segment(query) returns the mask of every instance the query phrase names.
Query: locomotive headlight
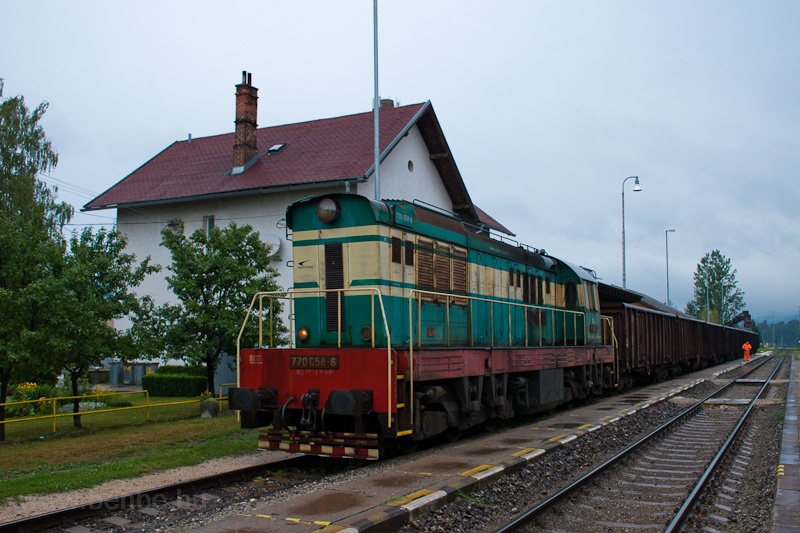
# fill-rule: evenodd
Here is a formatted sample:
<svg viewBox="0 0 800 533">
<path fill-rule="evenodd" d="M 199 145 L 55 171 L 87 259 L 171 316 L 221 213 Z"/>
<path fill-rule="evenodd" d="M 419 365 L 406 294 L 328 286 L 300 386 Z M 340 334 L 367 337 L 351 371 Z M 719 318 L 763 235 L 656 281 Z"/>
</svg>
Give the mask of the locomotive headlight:
<svg viewBox="0 0 800 533">
<path fill-rule="evenodd" d="M 327 223 L 335 221 L 339 213 L 339 207 L 335 200 L 328 198 L 322 198 L 317 205 L 317 216 L 320 221 Z"/>
<path fill-rule="evenodd" d="M 372 336 L 373 334 L 371 326 L 363 326 L 361 329 L 361 337 L 364 341 L 368 341 L 372 340 Z"/>
<path fill-rule="evenodd" d="M 302 327 L 298 329 L 297 333 L 297 337 L 299 341 L 306 341 L 309 337 L 309 329 L 306 327 Z"/>
</svg>

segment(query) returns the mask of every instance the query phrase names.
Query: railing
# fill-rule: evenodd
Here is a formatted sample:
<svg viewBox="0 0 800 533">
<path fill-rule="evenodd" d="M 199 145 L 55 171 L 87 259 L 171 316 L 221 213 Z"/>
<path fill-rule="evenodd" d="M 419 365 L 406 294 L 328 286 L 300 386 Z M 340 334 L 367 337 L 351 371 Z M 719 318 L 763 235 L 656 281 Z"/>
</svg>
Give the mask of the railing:
<svg viewBox="0 0 800 533">
<path fill-rule="evenodd" d="M 224 410 L 223 409 L 224 401 L 228 399 L 223 393 L 223 388 L 226 387 L 230 388 L 230 387 L 238 385 L 235 383 L 224 383 L 219 385 L 219 394 L 216 399 L 218 402 L 220 411 Z"/>
<path fill-rule="evenodd" d="M 618 341 L 615 334 L 613 324 L 613 318 L 609 316 L 601 315 L 602 333 L 601 342 L 605 345 L 611 345 L 613 348 L 614 357 L 613 358 L 614 385 L 618 388 L 619 382 L 619 358 Z"/>
<path fill-rule="evenodd" d="M 151 403 L 148 390 L 139 391 L 128 391 L 122 392 L 104 391 L 85 395 L 41 398 L 34 400 L 28 400 L 0 403 L 0 410 L 10 406 L 37 404 L 51 406 L 51 413 L 32 416 L 9 418 L 0 421 L 0 425 L 16 423 L 22 423 L 48 419 L 52 419 L 52 432 L 57 433 L 57 419 L 78 416 L 87 416 L 115 412 L 144 409 L 146 413 L 146 420 L 151 421 L 150 408 L 200 403 L 201 399 L 196 399 L 167 402 Z M 73 412 L 58 413 L 58 404 L 69 405 L 75 400 L 89 400 L 100 403 L 104 398 L 124 396 L 132 396 L 135 395 L 143 395 L 145 399 L 144 405 L 113 407 Z M 219 386 L 220 394 L 214 401 L 219 403 L 220 410 L 222 410 L 225 398 L 222 393 L 222 387 L 235 384 L 223 384 Z"/>
<path fill-rule="evenodd" d="M 525 317 L 531 310 L 537 314 L 540 324 L 542 315 L 554 317 L 561 316 L 563 324 L 563 345 L 567 346 L 568 328 L 568 317 L 571 317 L 574 332 L 573 345 L 578 345 L 578 322 L 583 327 L 585 340 L 587 333 L 586 316 L 584 312 L 567 310 L 492 298 L 467 296 L 415 289 L 411 289 L 409 293 L 409 324 L 414 324 L 413 313 L 415 301 L 417 306 L 417 330 L 418 334 L 417 347 L 422 347 L 421 323 L 422 315 L 420 311 L 422 303 L 445 303 L 444 326 L 447 346 L 450 346 L 450 306 L 454 300 L 467 301 L 469 312 L 469 326 L 472 330 L 474 314 L 473 304 L 477 302 L 489 303 L 489 329 L 490 335 L 489 346 L 496 346 L 494 335 L 495 306 L 506 307 L 508 329 L 506 343 L 501 344 L 510 346 L 514 344 L 514 338 L 512 324 L 512 315 L 515 310 L 523 310 Z M 530 346 L 529 322 L 526 318 L 524 322 L 524 346 Z M 544 346 L 544 329 L 539 327 L 538 346 Z M 555 339 L 555 320 L 549 320 L 551 338 Z M 409 343 L 412 347 L 415 343 L 413 335 L 415 329 L 410 327 L 409 336 Z M 469 341 L 471 346 L 475 346 L 475 335 L 469 334 Z"/>
<path fill-rule="evenodd" d="M 381 292 L 378 288 L 368 288 L 329 289 L 293 289 L 282 291 L 261 292 L 254 295 L 237 338 L 237 356 L 240 352 L 241 343 L 247 324 L 253 315 L 254 308 L 258 302 L 258 347 L 264 347 L 264 299 L 270 300 L 287 301 L 289 306 L 289 348 L 295 348 L 294 337 L 294 303 L 296 298 L 310 296 L 322 296 L 335 293 L 337 297 L 337 309 L 342 310 L 342 298 L 346 295 L 361 293 L 374 295 L 370 300 L 371 306 L 371 328 L 374 333 L 376 324 L 376 300 L 380 309 L 381 324 L 388 340 L 390 338 L 388 322 Z M 268 317 L 268 330 L 269 342 L 268 347 L 276 347 L 276 326 L 272 306 L 269 306 Z M 342 346 L 342 316 L 340 311 L 337 315 L 337 349 Z M 375 347 L 375 334 L 372 338 L 372 347 Z"/>
<path fill-rule="evenodd" d="M 370 314 L 372 335 L 371 340 L 371 346 L 375 349 L 376 327 L 376 302 L 380 312 L 380 322 L 386 337 L 387 363 L 387 371 L 388 427 L 392 427 L 391 390 L 393 378 L 392 373 L 392 355 L 390 330 L 381 292 L 378 288 L 349 288 L 345 289 L 293 289 L 286 291 L 261 292 L 254 295 L 237 339 L 237 387 L 241 386 L 240 364 L 241 356 L 241 341 L 248 323 L 252 316 L 254 308 L 258 303 L 258 346 L 263 347 L 264 298 L 269 302 L 274 299 L 288 301 L 289 309 L 289 348 L 295 348 L 294 337 L 295 328 L 294 319 L 294 302 L 296 297 L 317 296 L 321 297 L 334 292 L 337 296 L 337 348 L 341 348 L 342 342 L 342 300 L 345 295 L 350 295 L 359 293 L 373 295 L 370 299 L 371 310 Z M 269 304 L 269 347 L 275 347 L 276 331 L 276 326 L 274 318 L 273 307 Z"/>
<path fill-rule="evenodd" d="M 450 346 L 450 306 L 452 300 L 467 300 L 469 311 L 468 325 L 471 331 L 473 322 L 473 303 L 478 302 L 488 303 L 490 319 L 489 329 L 490 333 L 490 346 L 495 346 L 494 331 L 494 310 L 496 305 L 507 306 L 508 329 L 507 340 L 509 346 L 513 345 L 512 312 L 516 309 L 524 309 L 524 333 L 525 347 L 529 346 L 529 323 L 527 316 L 529 311 L 537 312 L 539 324 L 543 312 L 554 316 L 561 314 L 564 330 L 563 346 L 567 346 L 567 317 L 572 316 L 574 337 L 573 345 L 577 345 L 578 320 L 583 321 L 584 340 L 587 334 L 586 315 L 582 312 L 546 307 L 542 306 L 489 298 L 458 295 L 413 289 L 409 293 L 409 371 L 411 387 L 410 394 L 410 410 L 411 422 L 413 426 L 414 400 L 414 350 L 415 344 L 413 336 L 414 312 L 415 301 L 417 306 L 417 318 L 416 329 L 418 333 L 417 347 L 422 347 L 421 323 L 422 317 L 421 309 L 422 303 L 429 303 L 433 300 L 440 304 L 444 299 L 445 309 L 445 315 L 444 319 L 446 332 L 447 346 Z M 550 319 L 551 336 L 555 341 L 555 320 Z M 540 326 L 539 331 L 538 347 L 543 345 L 543 330 Z M 471 347 L 475 344 L 475 336 L 470 332 L 469 336 Z M 608 316 L 600 318 L 610 320 Z M 613 336 L 613 327 L 610 332 Z"/>
<path fill-rule="evenodd" d="M 503 300 L 412 289 L 408 292 L 409 310 L 408 344 L 409 348 L 409 376 L 412 386 L 410 402 L 413 418 L 414 347 L 422 347 L 421 323 L 422 319 L 421 304 L 434 300 L 444 304 L 445 314 L 443 318 L 446 345 L 450 346 L 451 333 L 450 310 L 453 301 L 466 301 L 469 312 L 469 343 L 474 346 L 475 340 L 471 330 L 474 316 L 473 306 L 477 302 L 488 304 L 490 322 L 489 326 L 490 338 L 489 346 L 495 346 L 495 306 L 503 307 L 509 323 L 506 341 L 508 346 L 514 345 L 514 332 L 511 326 L 513 312 L 524 311 L 524 346 L 531 346 L 531 336 L 528 313 L 537 313 L 539 324 L 543 315 L 549 317 L 550 336 L 555 346 L 556 322 L 555 317 L 560 317 L 563 328 L 563 339 L 561 345 L 568 346 L 568 327 L 571 320 L 574 334 L 571 344 L 577 347 L 580 327 L 586 340 L 588 333 L 586 314 L 582 312 Z M 362 293 L 370 294 L 372 339 L 372 347 L 375 348 L 376 314 L 376 301 L 386 339 L 387 359 L 387 388 L 389 423 L 391 428 L 391 401 L 392 373 L 391 334 L 382 295 L 379 288 L 351 288 L 347 289 L 302 289 L 258 293 L 253 298 L 237 339 L 237 386 L 241 386 L 241 371 L 239 363 L 241 356 L 241 342 L 248 323 L 256 313 L 258 320 L 258 347 L 264 347 L 264 323 L 267 318 L 269 347 L 275 347 L 277 334 L 273 308 L 268 302 L 269 313 L 264 312 L 264 300 L 270 301 L 274 299 L 287 301 L 289 309 L 289 348 L 295 348 L 295 326 L 294 307 L 296 298 L 314 296 L 322 297 L 331 293 L 337 294 L 337 348 L 342 346 L 342 300 L 346 295 Z M 613 320 L 609 317 L 601 316 L 601 334 L 603 344 L 612 343 L 615 348 L 614 366 L 615 376 L 618 376 L 617 342 L 613 330 Z M 539 327 L 535 345 L 543 346 L 545 338 L 543 328 Z M 417 307 L 416 327 L 414 317 L 415 303 Z M 416 343 L 414 337 L 415 328 L 418 333 Z"/>
</svg>

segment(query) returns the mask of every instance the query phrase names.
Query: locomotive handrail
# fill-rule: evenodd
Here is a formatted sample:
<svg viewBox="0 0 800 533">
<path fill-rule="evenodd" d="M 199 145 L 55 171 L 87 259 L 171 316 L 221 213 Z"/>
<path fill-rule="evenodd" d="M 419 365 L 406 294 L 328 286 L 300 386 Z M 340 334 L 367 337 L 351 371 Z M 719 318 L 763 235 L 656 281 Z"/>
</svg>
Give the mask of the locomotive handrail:
<svg viewBox="0 0 800 533">
<path fill-rule="evenodd" d="M 469 322 L 471 329 L 473 320 L 472 302 L 479 301 L 490 303 L 489 309 L 490 321 L 490 346 L 495 346 L 494 339 L 494 304 L 508 305 L 508 337 L 509 345 L 513 345 L 513 338 L 511 326 L 511 307 L 534 310 L 539 314 L 540 320 L 542 311 L 555 313 L 562 313 L 564 318 L 564 346 L 566 346 L 567 330 L 567 315 L 571 313 L 573 320 L 573 330 L 577 333 L 577 321 L 579 316 L 583 318 L 584 340 L 587 335 L 587 326 L 586 313 L 582 312 L 521 303 L 489 298 L 461 295 L 416 289 L 412 289 L 408 292 L 409 310 L 409 335 L 408 339 L 409 351 L 408 359 L 410 380 L 410 422 L 413 428 L 414 404 L 414 319 L 413 315 L 414 301 L 421 308 L 423 296 L 445 298 L 445 332 L 447 345 L 450 346 L 450 323 L 449 318 L 450 304 L 453 299 L 465 300 L 469 302 L 470 317 Z M 418 346 L 422 347 L 421 324 L 421 310 L 417 315 L 417 330 L 419 334 Z M 525 346 L 529 346 L 528 320 L 525 320 Z M 551 335 L 555 336 L 555 322 L 551 319 Z M 541 328 L 539 328 L 539 344 L 541 347 L 543 339 Z M 470 344 L 474 347 L 474 335 L 470 334 Z M 573 343 L 577 346 L 577 334 Z"/>
<path fill-rule="evenodd" d="M 329 289 L 290 289 L 282 291 L 257 292 L 253 297 L 237 337 L 236 378 L 237 387 L 241 386 L 240 376 L 241 340 L 254 308 L 258 299 L 258 322 L 259 335 L 258 344 L 259 348 L 263 348 L 263 299 L 289 299 L 289 349 L 296 348 L 294 341 L 294 298 L 299 295 L 320 295 L 330 293 L 337 293 L 337 348 L 341 348 L 342 340 L 341 335 L 342 327 L 341 304 L 344 293 L 371 293 L 371 309 L 372 347 L 375 348 L 375 324 L 376 320 L 375 305 L 376 296 L 379 304 L 383 328 L 386 335 L 387 363 L 387 399 L 388 427 L 392 427 L 391 393 L 392 383 L 392 353 L 391 336 L 382 295 L 379 288 L 371 287 L 359 287 L 355 288 Z M 270 347 L 275 347 L 275 326 L 271 304 L 269 310 L 269 333 Z"/>
<path fill-rule="evenodd" d="M 573 331 L 577 332 L 579 317 L 582 321 L 584 338 L 588 335 L 586 313 L 584 312 L 526 303 L 522 303 L 494 298 L 478 297 L 417 289 L 411 289 L 408 294 L 409 304 L 409 345 L 414 346 L 413 327 L 413 307 L 415 300 L 420 307 L 424 297 L 433 297 L 443 299 L 445 304 L 445 328 L 446 344 L 450 347 L 450 324 L 449 315 L 450 305 L 453 300 L 466 300 L 469 304 L 470 320 L 468 324 L 472 325 L 473 314 L 472 303 L 477 302 L 486 302 L 491 304 L 504 305 L 508 306 L 508 345 L 513 345 L 513 337 L 511 325 L 512 308 L 517 308 L 536 311 L 541 319 L 542 311 L 563 316 L 564 341 L 562 345 L 567 346 L 567 316 L 572 315 Z M 494 335 L 494 305 L 490 305 L 489 310 L 490 328 L 490 339 L 489 346 L 496 346 Z M 525 325 L 525 346 L 529 346 L 529 329 L 527 319 Z M 421 330 L 421 313 L 418 313 L 416 326 L 419 333 Z M 550 332 L 555 338 L 555 322 L 550 320 Z M 540 327 L 538 345 L 543 346 L 543 333 Z M 418 337 L 418 346 L 422 346 L 422 338 L 421 333 Z M 470 344 L 474 346 L 474 335 L 470 334 Z M 576 334 L 573 340 L 573 345 L 578 346 Z"/>
<path fill-rule="evenodd" d="M 619 386 L 619 358 L 618 341 L 614 329 L 614 321 L 612 316 L 601 315 L 601 325 L 603 322 L 607 323 L 608 332 L 610 333 L 611 344 L 613 347 L 614 358 L 613 359 L 614 385 Z M 602 344 L 607 344 L 606 339 L 606 330 L 604 327 L 601 340 Z"/>
</svg>

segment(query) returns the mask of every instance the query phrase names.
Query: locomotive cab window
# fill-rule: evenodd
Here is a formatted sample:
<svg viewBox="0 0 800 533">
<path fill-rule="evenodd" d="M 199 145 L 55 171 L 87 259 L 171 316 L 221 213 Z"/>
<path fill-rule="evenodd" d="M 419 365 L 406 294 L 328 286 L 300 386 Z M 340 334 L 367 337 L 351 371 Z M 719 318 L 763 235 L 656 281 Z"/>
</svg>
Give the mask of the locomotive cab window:
<svg viewBox="0 0 800 533">
<path fill-rule="evenodd" d="M 577 285 L 575 281 L 570 280 L 565 283 L 564 289 L 565 291 L 565 307 L 569 309 L 576 310 L 579 306 Z"/>
</svg>

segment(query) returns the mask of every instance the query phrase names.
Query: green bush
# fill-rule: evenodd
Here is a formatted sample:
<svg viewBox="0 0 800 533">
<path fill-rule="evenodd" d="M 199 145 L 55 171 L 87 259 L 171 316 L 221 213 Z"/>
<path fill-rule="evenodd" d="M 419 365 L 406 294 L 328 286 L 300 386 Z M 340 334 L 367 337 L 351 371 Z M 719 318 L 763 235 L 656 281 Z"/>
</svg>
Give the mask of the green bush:
<svg viewBox="0 0 800 533">
<path fill-rule="evenodd" d="M 123 399 L 112 398 L 105 400 L 105 404 L 106 404 L 108 408 L 115 408 L 130 407 L 134 404 L 131 401 Z"/>
<path fill-rule="evenodd" d="M 167 365 L 158 367 L 157 373 L 163 375 L 167 374 L 172 375 L 179 375 L 206 376 L 206 368 L 203 366 L 187 366 Z"/>
<path fill-rule="evenodd" d="M 185 397 L 196 397 L 206 390 L 207 386 L 207 379 L 203 376 L 173 374 L 159 374 L 146 374 L 142 379 L 142 388 L 149 391 L 150 396 Z"/>
<path fill-rule="evenodd" d="M 32 403 L 19 404 L 6 407 L 6 415 L 10 417 L 22 417 L 40 415 L 52 413 L 52 402 L 44 399 L 55 398 L 65 395 L 55 387 L 47 384 L 39 384 L 31 382 L 26 382 L 15 386 L 9 395 L 7 402 L 22 402 L 29 401 Z"/>
</svg>

